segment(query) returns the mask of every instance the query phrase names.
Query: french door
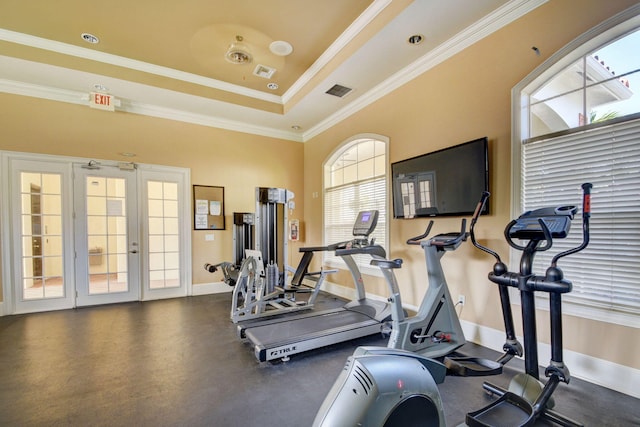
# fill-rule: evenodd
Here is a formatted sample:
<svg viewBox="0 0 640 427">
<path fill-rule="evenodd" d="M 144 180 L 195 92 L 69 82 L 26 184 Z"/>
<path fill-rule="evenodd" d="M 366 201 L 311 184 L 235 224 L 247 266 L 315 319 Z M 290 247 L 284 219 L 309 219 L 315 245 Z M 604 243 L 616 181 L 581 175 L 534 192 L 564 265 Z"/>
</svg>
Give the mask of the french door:
<svg viewBox="0 0 640 427">
<path fill-rule="evenodd" d="M 127 168 L 117 164 L 80 161 L 63 157 L 0 153 L 2 160 L 2 192 L 11 196 L 3 204 L 2 241 L 3 247 L 12 249 L 3 251 L 3 293 L 4 311 L 8 314 L 52 310 L 92 305 L 185 296 L 189 293 L 191 279 L 190 262 L 191 258 L 188 189 L 189 172 L 185 169 L 148 165 Z"/>
<path fill-rule="evenodd" d="M 73 223 L 70 195 L 70 168 L 68 164 L 52 163 L 29 159 L 16 159 L 10 162 L 3 158 L 3 193 L 9 195 L 8 203 L 3 203 L 3 248 L 12 248 L 3 252 L 3 294 L 4 310 L 10 313 L 19 313 L 68 308 L 73 307 L 75 301 L 73 271 L 73 246 L 65 244 L 71 240 Z"/>
<path fill-rule="evenodd" d="M 82 165 L 75 164 L 74 169 L 75 253 L 76 304 L 80 306 L 132 301 L 140 299 L 140 279 L 139 270 L 140 260 L 137 203 L 137 178 L 135 170 L 120 170 L 119 168 Z"/>
</svg>

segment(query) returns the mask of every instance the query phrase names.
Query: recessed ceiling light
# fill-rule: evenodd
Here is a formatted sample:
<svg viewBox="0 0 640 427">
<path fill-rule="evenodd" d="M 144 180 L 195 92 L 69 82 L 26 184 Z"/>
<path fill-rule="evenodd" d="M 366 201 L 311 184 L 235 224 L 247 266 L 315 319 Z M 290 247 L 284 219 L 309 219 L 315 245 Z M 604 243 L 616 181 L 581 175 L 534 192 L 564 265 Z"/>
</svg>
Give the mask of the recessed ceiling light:
<svg viewBox="0 0 640 427">
<path fill-rule="evenodd" d="M 407 40 L 409 44 L 416 45 L 420 44 L 424 39 L 424 36 L 420 34 L 416 34 L 411 36 L 407 39 Z"/>
<path fill-rule="evenodd" d="M 279 88 L 279 86 L 278 84 L 274 82 L 271 82 L 267 84 L 267 88 L 273 90 L 275 90 Z"/>
<path fill-rule="evenodd" d="M 99 43 L 99 38 L 96 36 L 92 34 L 88 33 L 82 33 L 81 36 L 82 39 L 87 42 L 92 44 L 96 44 Z"/>
</svg>

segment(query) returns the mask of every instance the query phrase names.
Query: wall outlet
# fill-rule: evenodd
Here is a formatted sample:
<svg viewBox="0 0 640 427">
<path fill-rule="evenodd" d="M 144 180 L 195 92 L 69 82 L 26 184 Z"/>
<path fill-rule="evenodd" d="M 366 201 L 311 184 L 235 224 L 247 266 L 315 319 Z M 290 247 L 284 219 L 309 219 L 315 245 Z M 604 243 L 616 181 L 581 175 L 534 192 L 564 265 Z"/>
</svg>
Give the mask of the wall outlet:
<svg viewBox="0 0 640 427">
<path fill-rule="evenodd" d="M 458 305 L 459 303 L 463 307 L 466 301 L 465 295 L 460 294 L 458 298 Z"/>
</svg>

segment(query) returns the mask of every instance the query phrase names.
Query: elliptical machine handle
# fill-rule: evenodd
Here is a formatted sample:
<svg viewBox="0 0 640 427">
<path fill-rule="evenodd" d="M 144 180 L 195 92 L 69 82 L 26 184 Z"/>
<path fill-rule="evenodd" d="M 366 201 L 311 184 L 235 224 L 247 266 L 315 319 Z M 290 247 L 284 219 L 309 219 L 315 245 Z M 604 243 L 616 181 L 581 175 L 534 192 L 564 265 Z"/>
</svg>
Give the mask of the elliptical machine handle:
<svg viewBox="0 0 640 427">
<path fill-rule="evenodd" d="M 591 190 L 593 186 L 590 182 L 582 184 L 583 194 L 583 219 L 587 219 L 590 218 L 591 212 Z"/>
<path fill-rule="evenodd" d="M 543 219 L 539 217 L 538 221 L 544 236 L 546 244 L 543 246 L 539 246 L 535 249 L 541 252 L 549 249 L 552 247 L 553 243 L 551 232 Z M 524 251 L 526 247 L 515 243 L 511 237 L 511 229 L 517 224 L 518 220 L 512 220 L 507 226 L 504 231 L 504 236 L 508 244 L 515 249 L 522 251 Z"/>
<path fill-rule="evenodd" d="M 494 251 L 490 249 L 483 246 L 476 241 L 474 229 L 475 225 L 486 202 L 490 196 L 490 193 L 487 191 L 483 191 L 481 198 L 477 205 L 470 223 L 470 230 L 469 232 L 471 241 L 475 247 L 495 257 L 497 263 L 501 264 L 502 262 L 499 255 Z"/>
<path fill-rule="evenodd" d="M 490 192 L 486 191 L 483 191 L 481 198 L 477 205 L 471 220 L 470 226 L 472 230 L 483 208 L 486 203 L 486 202 L 490 196 Z"/>
<path fill-rule="evenodd" d="M 591 190 L 593 186 L 590 182 L 582 184 L 583 194 L 582 216 L 583 242 L 578 247 L 565 251 L 554 256 L 551 263 L 551 267 L 556 267 L 558 260 L 563 257 L 580 251 L 587 247 L 590 239 L 589 224 L 589 219 L 591 215 Z"/>
<path fill-rule="evenodd" d="M 430 220 L 426 230 L 422 235 L 410 238 L 406 241 L 406 244 L 411 245 L 420 245 L 420 241 L 429 235 L 429 234 L 434 223 L 434 221 Z"/>
</svg>

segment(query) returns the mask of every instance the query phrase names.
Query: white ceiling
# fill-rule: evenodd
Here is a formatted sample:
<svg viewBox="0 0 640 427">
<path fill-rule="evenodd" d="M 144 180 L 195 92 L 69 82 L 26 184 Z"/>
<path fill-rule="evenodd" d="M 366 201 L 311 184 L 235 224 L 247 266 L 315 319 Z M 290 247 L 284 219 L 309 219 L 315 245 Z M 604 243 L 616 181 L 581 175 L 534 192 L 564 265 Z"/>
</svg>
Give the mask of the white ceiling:
<svg viewBox="0 0 640 427">
<path fill-rule="evenodd" d="M 292 83 L 277 94 L 187 71 L 70 43 L 61 42 L 53 33 L 49 38 L 23 32 L 18 28 L 0 28 L 0 91 L 79 104 L 88 104 L 88 95 L 97 83 L 103 85 L 121 102 L 119 110 L 303 142 L 325 130 L 367 105 L 460 51 L 539 6 L 547 0 L 418 0 L 411 2 L 398 14 L 389 14 L 392 0 L 375 0 L 335 39 L 329 40 L 321 54 L 312 58 L 307 66 L 291 79 Z M 340 84 L 354 89 L 346 96 L 339 98 L 324 93 L 335 84 Z M 416 47 L 406 41 L 412 34 L 422 34 L 426 39 Z M 11 3 L 10 7 L 21 7 L 28 2 L 0 0 L 0 10 L 8 10 L 3 3 Z M 123 70 L 145 76 L 131 79 L 121 75 Z M 386 10 L 389 16 L 382 26 L 376 18 L 384 15 Z M 89 66 L 74 66 L 78 59 Z M 119 72 L 105 72 L 115 66 Z M 128 31 L 123 28 L 114 28 L 120 33 Z M 39 55 L 26 55 L 35 49 Z M 181 84 L 189 90 L 180 90 Z M 295 47 L 297 41 L 289 39 Z"/>
</svg>

